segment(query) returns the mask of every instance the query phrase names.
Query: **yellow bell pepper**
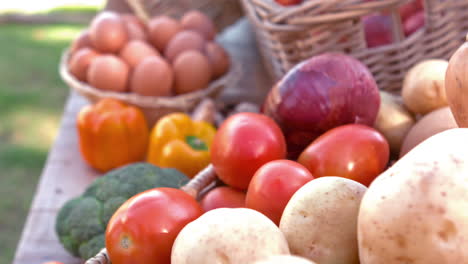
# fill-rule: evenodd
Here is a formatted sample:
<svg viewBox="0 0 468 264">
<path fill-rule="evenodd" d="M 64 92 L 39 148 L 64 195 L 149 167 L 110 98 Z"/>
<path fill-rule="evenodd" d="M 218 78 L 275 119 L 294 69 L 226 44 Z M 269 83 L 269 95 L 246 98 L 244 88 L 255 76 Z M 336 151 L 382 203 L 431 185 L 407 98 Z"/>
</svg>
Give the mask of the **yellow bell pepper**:
<svg viewBox="0 0 468 264">
<path fill-rule="evenodd" d="M 159 167 L 164 167 L 175 168 L 184 173 L 191 178 L 193 177 L 210 163 L 210 149 L 216 130 L 210 123 L 202 121 L 194 121 L 186 113 L 172 113 L 163 117 L 156 123 L 151 132 L 147 161 Z"/>
</svg>

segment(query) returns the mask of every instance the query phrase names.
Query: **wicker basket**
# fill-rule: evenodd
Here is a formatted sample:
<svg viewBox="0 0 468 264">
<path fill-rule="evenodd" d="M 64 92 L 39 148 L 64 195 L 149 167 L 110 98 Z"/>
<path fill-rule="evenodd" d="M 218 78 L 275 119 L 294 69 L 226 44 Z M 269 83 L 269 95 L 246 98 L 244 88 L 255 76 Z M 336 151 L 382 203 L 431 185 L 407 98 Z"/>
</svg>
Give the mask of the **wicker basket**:
<svg viewBox="0 0 468 264">
<path fill-rule="evenodd" d="M 213 166 L 210 163 L 205 169 L 201 171 L 184 186 L 180 188 L 192 196 L 198 199 L 202 197 L 204 193 L 216 186 L 218 183 L 217 179 L 217 175 L 215 174 Z M 111 264 L 111 261 L 107 253 L 107 250 L 104 248 L 94 257 L 86 261 L 85 264 Z"/>
<path fill-rule="evenodd" d="M 398 10 L 398 8 L 409 0 L 382 0 L 367 2 L 360 0 L 308 0 L 297 6 L 285 7 L 278 4 L 273 0 L 242 0 L 243 6 L 250 21 L 254 26 L 258 43 L 261 48 L 263 60 L 273 78 L 278 79 L 297 63 L 319 53 L 330 51 L 344 52 L 355 57 L 367 65 L 373 74 L 380 88 L 392 92 L 400 91 L 403 78 L 408 69 L 416 63 L 424 59 L 433 58 L 439 58 L 448 59 L 451 55 L 463 42 L 468 29 L 468 0 L 425 0 L 425 26 L 405 39 Z M 361 20 L 362 16 L 387 10 L 392 15 L 394 44 L 372 48 L 368 48 L 365 39 L 363 27 Z"/>
<path fill-rule="evenodd" d="M 128 104 L 139 107 L 144 113 L 150 127 L 161 117 L 169 113 L 176 112 L 189 112 L 193 110 L 198 103 L 205 98 L 209 97 L 214 98 L 226 87 L 235 83 L 239 78 L 241 74 L 241 69 L 235 59 L 231 55 L 231 65 L 229 70 L 225 75 L 218 79 L 211 82 L 207 88 L 198 91 L 171 97 L 157 97 L 143 96 L 132 93 L 122 93 L 100 90 L 78 80 L 68 71 L 67 62 L 70 54 L 65 50 L 62 55 L 60 63 L 59 70 L 61 77 L 67 85 L 88 99 L 89 101 L 94 102 L 106 97 L 118 99 Z"/>
</svg>

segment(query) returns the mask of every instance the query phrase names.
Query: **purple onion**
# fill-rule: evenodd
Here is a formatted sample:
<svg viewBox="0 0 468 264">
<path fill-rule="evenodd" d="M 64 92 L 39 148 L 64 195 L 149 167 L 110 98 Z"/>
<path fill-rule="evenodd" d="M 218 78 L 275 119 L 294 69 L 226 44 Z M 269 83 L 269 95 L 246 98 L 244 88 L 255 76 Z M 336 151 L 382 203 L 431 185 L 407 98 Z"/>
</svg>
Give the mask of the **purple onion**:
<svg viewBox="0 0 468 264">
<path fill-rule="evenodd" d="M 286 138 L 290 158 L 295 158 L 317 137 L 330 129 L 341 125 L 353 123 L 373 126 L 380 106 L 380 97 L 377 85 L 372 75 L 366 66 L 359 61 L 350 56 L 338 53 L 325 53 L 311 58 L 298 64 L 287 73 L 272 89 L 267 96 L 263 109 L 263 113 L 271 117 L 280 125 Z"/>
</svg>

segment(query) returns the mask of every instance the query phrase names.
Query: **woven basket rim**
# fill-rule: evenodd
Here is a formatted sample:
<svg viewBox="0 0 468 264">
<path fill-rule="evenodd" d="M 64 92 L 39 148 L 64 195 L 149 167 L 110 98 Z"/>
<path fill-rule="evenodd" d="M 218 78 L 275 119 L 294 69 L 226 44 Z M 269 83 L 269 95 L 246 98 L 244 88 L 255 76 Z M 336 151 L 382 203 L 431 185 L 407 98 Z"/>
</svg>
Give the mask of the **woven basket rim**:
<svg viewBox="0 0 468 264">
<path fill-rule="evenodd" d="M 296 5 L 288 6 L 284 6 L 277 3 L 273 0 L 243 0 L 249 2 L 251 2 L 244 5 L 248 12 L 255 15 L 251 16 L 257 26 L 261 27 L 267 30 L 292 32 L 297 31 L 301 31 L 313 25 L 332 24 L 341 21 L 358 18 L 412 1 L 413 0 L 386 0 L 365 2 L 359 1 L 347 3 L 347 9 L 335 14 L 320 13 L 321 9 L 328 9 L 335 2 L 342 2 L 339 0 L 332 1 L 326 0 L 306 1 Z M 260 17 L 254 9 L 254 5 L 263 9 L 264 16 Z M 308 13 L 315 9 L 317 13 L 313 18 L 309 15 L 305 16 L 299 14 Z M 281 22 L 289 17 L 295 20 L 295 24 L 290 22 L 287 23 Z"/>
<path fill-rule="evenodd" d="M 218 91 L 238 82 L 242 74 L 242 70 L 238 62 L 227 49 L 226 51 L 229 55 L 230 61 L 229 71 L 217 79 L 210 82 L 208 87 L 194 92 L 178 95 L 165 97 L 145 96 L 133 93 L 124 93 L 100 90 L 84 82 L 80 81 L 73 76 L 68 69 L 67 65 L 70 55 L 69 49 L 65 49 L 62 53 L 59 66 L 59 72 L 62 79 L 70 88 L 76 90 L 81 94 L 90 94 L 98 98 L 112 98 L 143 107 L 148 108 L 174 108 L 176 109 L 188 107 L 180 107 L 191 101 L 210 96 Z"/>
</svg>

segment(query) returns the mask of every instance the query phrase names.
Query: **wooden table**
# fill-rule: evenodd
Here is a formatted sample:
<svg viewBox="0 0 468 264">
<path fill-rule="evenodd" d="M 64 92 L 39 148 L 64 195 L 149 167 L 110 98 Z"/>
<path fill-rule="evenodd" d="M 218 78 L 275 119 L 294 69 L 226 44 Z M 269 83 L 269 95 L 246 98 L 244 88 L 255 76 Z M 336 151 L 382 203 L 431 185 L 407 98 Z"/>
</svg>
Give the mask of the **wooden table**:
<svg viewBox="0 0 468 264">
<path fill-rule="evenodd" d="M 56 215 L 61 206 L 68 200 L 81 194 L 85 189 L 99 174 L 89 168 L 83 161 L 79 153 L 75 123 L 75 117 L 80 108 L 88 103 L 84 98 L 72 92 L 67 100 L 58 135 L 54 144 L 51 149 L 37 188 L 21 238 L 19 242 L 13 264 L 40 264 L 46 261 L 58 261 L 68 264 L 76 264 L 84 262 L 68 254 L 58 241 L 54 228 Z M 242 19 L 237 23 L 224 31 L 218 40 L 228 49 L 230 53 L 242 63 L 243 77 L 238 83 L 226 89 L 220 97 L 221 101 L 230 102 L 244 100 L 260 103 L 271 86 L 271 82 L 266 73 L 260 61 L 260 57 L 255 45 L 254 37 L 246 20 Z"/>
</svg>

